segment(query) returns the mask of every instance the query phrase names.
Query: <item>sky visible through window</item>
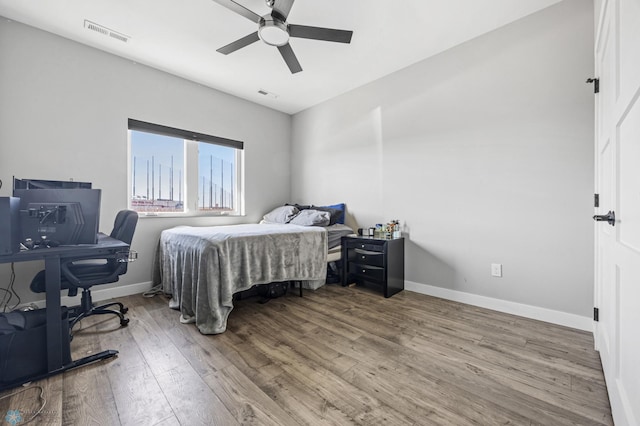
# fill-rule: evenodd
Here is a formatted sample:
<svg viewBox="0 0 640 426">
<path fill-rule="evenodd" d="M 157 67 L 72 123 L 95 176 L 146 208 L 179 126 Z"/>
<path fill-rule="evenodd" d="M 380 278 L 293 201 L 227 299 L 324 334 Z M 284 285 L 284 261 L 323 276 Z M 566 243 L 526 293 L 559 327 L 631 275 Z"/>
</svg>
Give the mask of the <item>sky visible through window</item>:
<svg viewBox="0 0 640 426">
<path fill-rule="evenodd" d="M 184 211 L 185 193 L 185 156 L 184 139 L 132 130 L 131 134 L 132 188 L 132 207 L 138 211 L 151 211 L 180 212 Z M 235 178 L 235 149 L 204 142 L 198 142 L 198 209 L 216 211 L 233 209 Z"/>
<path fill-rule="evenodd" d="M 231 210 L 235 209 L 233 188 L 235 188 L 235 149 L 204 142 L 198 142 L 198 149 L 199 155 L 198 173 L 199 179 L 198 183 L 199 187 L 198 195 L 199 199 L 198 206 L 199 210 Z"/>
</svg>

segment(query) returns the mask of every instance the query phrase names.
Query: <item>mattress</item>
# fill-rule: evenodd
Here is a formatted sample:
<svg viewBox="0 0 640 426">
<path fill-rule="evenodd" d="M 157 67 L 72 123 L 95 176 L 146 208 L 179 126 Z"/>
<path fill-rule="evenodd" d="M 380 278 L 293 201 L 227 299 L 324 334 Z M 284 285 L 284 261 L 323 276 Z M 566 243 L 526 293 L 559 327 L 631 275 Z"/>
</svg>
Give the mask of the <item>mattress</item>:
<svg viewBox="0 0 640 426">
<path fill-rule="evenodd" d="M 323 228 L 327 230 L 328 238 L 328 247 L 330 250 L 336 247 L 340 247 L 341 241 L 342 236 L 353 234 L 353 229 L 343 224 L 334 224 Z"/>
<path fill-rule="evenodd" d="M 327 233 L 322 227 L 272 224 L 246 224 L 240 225 L 205 227 L 194 227 L 182 226 L 163 231 L 160 238 L 159 262 L 163 292 L 173 295 L 169 307 L 181 310 L 181 322 L 194 322 L 203 334 L 221 334 L 226 328 L 227 319 L 233 307 L 233 294 L 248 289 L 257 284 L 285 281 L 302 281 L 307 288 L 317 288 L 325 283 L 327 264 Z"/>
</svg>

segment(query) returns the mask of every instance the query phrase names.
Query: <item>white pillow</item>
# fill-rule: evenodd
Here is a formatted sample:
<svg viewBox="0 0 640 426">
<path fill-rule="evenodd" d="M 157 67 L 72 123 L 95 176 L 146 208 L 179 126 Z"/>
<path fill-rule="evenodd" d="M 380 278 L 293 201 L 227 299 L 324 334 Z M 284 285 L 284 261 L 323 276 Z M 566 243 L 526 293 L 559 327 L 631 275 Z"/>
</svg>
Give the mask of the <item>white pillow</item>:
<svg viewBox="0 0 640 426">
<path fill-rule="evenodd" d="M 288 223 L 293 224 L 307 226 L 328 226 L 330 222 L 330 213 L 325 211 L 320 211 L 312 209 L 306 209 L 301 211 L 294 217 Z"/>
<path fill-rule="evenodd" d="M 282 206 L 274 209 L 268 213 L 263 216 L 263 221 L 267 223 L 279 223 L 284 224 L 289 223 L 289 221 L 297 215 L 299 211 L 295 206 Z"/>
</svg>

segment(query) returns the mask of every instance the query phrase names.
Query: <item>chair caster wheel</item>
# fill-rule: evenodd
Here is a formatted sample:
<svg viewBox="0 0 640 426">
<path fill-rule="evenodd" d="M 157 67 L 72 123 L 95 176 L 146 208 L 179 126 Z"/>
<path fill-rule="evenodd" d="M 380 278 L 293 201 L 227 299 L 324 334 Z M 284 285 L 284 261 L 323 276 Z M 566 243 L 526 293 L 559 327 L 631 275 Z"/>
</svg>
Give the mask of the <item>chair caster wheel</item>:
<svg viewBox="0 0 640 426">
<path fill-rule="evenodd" d="M 128 318 L 124 318 L 122 319 L 121 319 L 120 323 L 122 327 L 126 327 L 130 321 Z"/>
<path fill-rule="evenodd" d="M 123 307 L 120 311 L 122 314 L 126 314 L 128 311 L 129 310 L 128 307 Z"/>
</svg>

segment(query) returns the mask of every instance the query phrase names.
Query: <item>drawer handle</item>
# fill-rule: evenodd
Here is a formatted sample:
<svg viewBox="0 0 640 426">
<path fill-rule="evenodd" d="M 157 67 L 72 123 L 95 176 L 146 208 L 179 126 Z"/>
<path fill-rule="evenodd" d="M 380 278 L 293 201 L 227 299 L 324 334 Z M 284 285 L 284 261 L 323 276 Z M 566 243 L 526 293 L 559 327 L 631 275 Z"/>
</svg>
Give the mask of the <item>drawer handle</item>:
<svg viewBox="0 0 640 426">
<path fill-rule="evenodd" d="M 383 254 L 382 252 L 378 251 L 374 251 L 370 248 L 371 249 L 364 248 L 366 249 L 361 249 L 356 248 L 354 252 L 360 255 L 370 256 L 368 257 L 382 256 Z"/>
<path fill-rule="evenodd" d="M 363 268 L 362 273 L 366 273 L 366 270 L 364 269 Z"/>
<path fill-rule="evenodd" d="M 360 246 L 363 248 L 366 246 L 363 244 Z"/>
<path fill-rule="evenodd" d="M 364 255 L 361 256 L 362 259 L 366 259 L 366 256 Z"/>
</svg>

